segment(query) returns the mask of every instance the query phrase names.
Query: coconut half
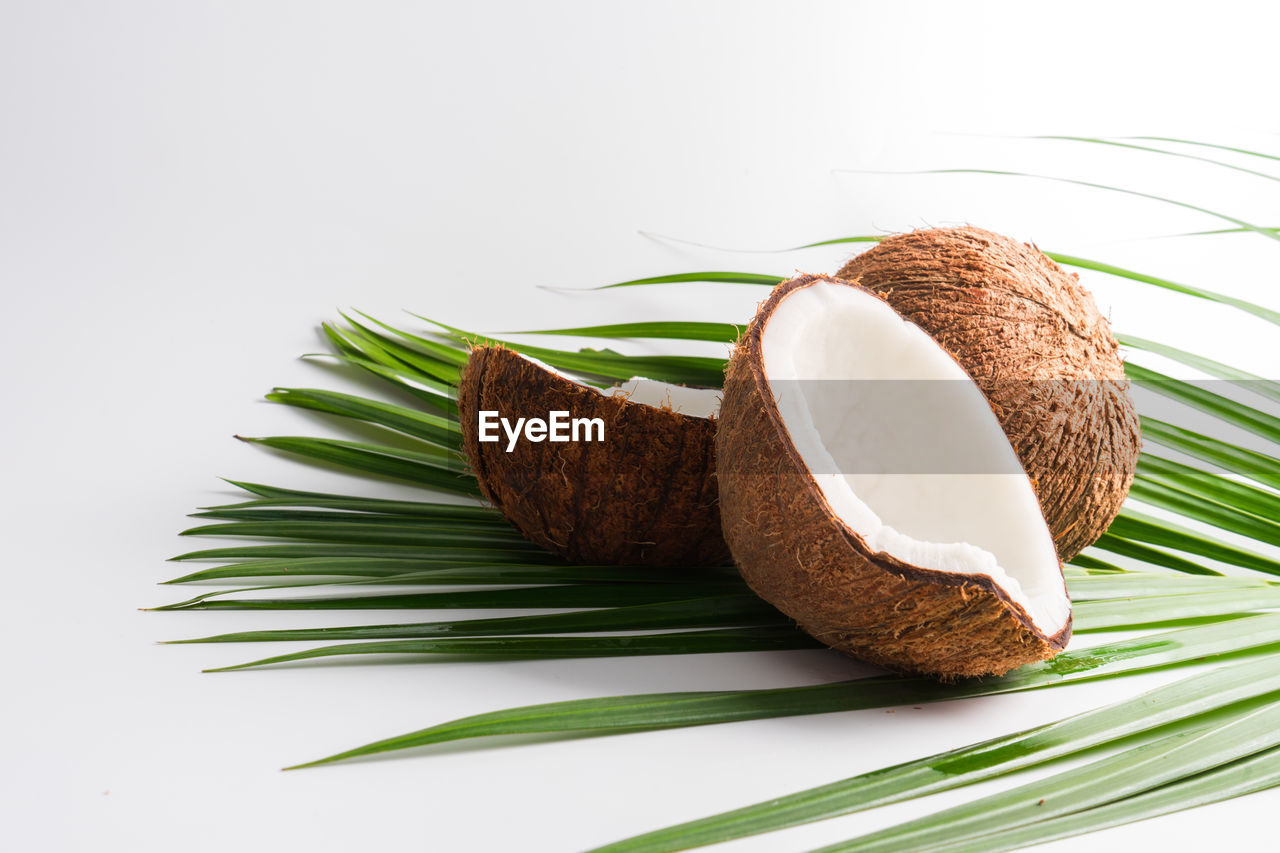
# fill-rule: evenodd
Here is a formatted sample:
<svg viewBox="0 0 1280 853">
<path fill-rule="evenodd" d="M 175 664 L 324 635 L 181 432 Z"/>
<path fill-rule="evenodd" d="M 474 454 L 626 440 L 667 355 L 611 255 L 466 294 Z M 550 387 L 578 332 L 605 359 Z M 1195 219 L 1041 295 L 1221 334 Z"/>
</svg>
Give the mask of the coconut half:
<svg viewBox="0 0 1280 853">
<path fill-rule="evenodd" d="M 1033 482 L 1062 559 L 1067 562 L 1106 531 L 1128 494 L 1141 445 L 1138 416 L 1128 389 L 1118 343 L 1086 288 L 1036 248 L 977 227 L 923 230 L 891 237 L 849 261 L 836 276 L 857 282 L 883 296 L 895 310 L 927 332 L 969 372 L 989 399 L 1016 453 Z"/>
<path fill-rule="evenodd" d="M 758 593 L 827 645 L 887 668 L 948 678 L 997 673 L 1056 654 L 1070 637 L 1070 605 L 1053 539 L 1032 486 L 985 395 L 966 370 L 924 330 L 900 316 L 880 295 L 847 281 L 821 276 L 803 276 L 776 287 L 736 347 L 728 369 L 716 441 L 720 500 L 725 536 L 743 578 Z"/>
<path fill-rule="evenodd" d="M 464 449 L 483 494 L 527 539 L 573 562 L 598 564 L 685 565 L 725 565 L 731 560 L 721 532 L 716 486 L 713 441 L 719 390 L 689 388 L 636 378 L 603 392 L 579 383 L 513 351 L 501 347 L 479 346 L 472 350 L 459 387 L 459 413 Z M 480 442 L 479 420 L 481 411 L 497 412 L 503 418 L 547 418 L 552 411 L 568 412 L 570 418 L 601 419 L 603 440 L 552 441 Z"/>
</svg>

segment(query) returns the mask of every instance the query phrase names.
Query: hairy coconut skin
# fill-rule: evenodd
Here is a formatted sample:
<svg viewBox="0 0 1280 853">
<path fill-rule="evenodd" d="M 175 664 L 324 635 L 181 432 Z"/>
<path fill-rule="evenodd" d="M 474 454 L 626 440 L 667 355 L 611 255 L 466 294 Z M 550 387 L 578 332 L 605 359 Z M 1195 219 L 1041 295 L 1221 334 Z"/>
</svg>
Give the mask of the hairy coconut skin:
<svg viewBox="0 0 1280 853">
<path fill-rule="evenodd" d="M 918 568 L 876 551 L 835 515 L 792 443 L 770 391 L 761 362 L 761 335 L 776 305 L 790 293 L 821 280 L 855 288 L 852 283 L 819 276 L 803 276 L 776 287 L 738 343 L 728 367 L 716 443 L 721 511 L 727 540 L 741 575 L 756 593 L 798 622 L 801 628 L 825 644 L 859 659 L 899 671 L 926 674 L 945 679 L 1003 673 L 1023 664 L 1051 657 L 1070 639 L 1070 622 L 1052 638 L 1037 632 L 1028 614 L 987 576 L 946 573 Z"/>
<path fill-rule="evenodd" d="M 882 296 L 900 314 L 926 331 L 969 372 L 987 397 L 1035 489 L 1061 558 L 1066 562 L 1099 537 L 1109 527 L 1130 489 L 1141 444 L 1138 418 L 1124 376 L 1118 343 L 1086 288 L 1034 247 L 976 227 L 922 230 L 892 237 L 846 263 L 836 276 L 856 282 Z"/>
<path fill-rule="evenodd" d="M 551 372 L 509 350 L 489 345 L 473 348 L 459 387 L 459 413 L 464 449 L 483 494 L 527 539 L 573 562 L 596 564 L 681 565 L 724 565 L 731 561 L 721 531 L 714 463 L 715 422 L 604 395 Z M 555 443 L 520 440 L 509 454 L 505 442 L 481 443 L 478 439 L 478 412 L 493 409 L 505 417 L 547 417 L 551 410 L 569 411 L 571 418 L 601 418 L 604 422 L 604 441 Z"/>
</svg>

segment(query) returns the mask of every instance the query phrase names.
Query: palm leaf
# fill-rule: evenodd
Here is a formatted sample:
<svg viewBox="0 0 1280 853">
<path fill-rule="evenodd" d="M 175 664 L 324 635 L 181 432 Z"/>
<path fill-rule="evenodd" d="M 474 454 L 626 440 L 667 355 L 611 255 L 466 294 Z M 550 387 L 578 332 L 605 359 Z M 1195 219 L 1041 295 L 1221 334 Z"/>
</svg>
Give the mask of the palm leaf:
<svg viewBox="0 0 1280 853">
<path fill-rule="evenodd" d="M 1116 336 L 1122 345 L 1161 355 L 1197 369 L 1217 378 L 1225 380 L 1265 397 L 1273 401 L 1280 402 L 1280 382 L 1266 380 L 1256 375 L 1204 357 L 1173 347 L 1146 339 L 1121 334 Z"/>
<path fill-rule="evenodd" d="M 766 285 L 772 286 L 781 282 L 785 278 L 766 274 L 720 271 L 704 272 L 682 273 L 635 279 L 604 285 L 594 289 L 609 289 L 634 286 L 696 282 Z"/>
<path fill-rule="evenodd" d="M 1235 617 L 1254 611 L 1280 608 L 1280 589 L 1274 587 L 1262 589 L 1250 588 L 1225 589 L 1194 594 L 1180 594 L 1100 601 L 1082 601 L 1074 609 L 1073 616 L 1076 633 L 1145 627 L 1193 620 L 1210 622 L 1223 617 Z"/>
<path fill-rule="evenodd" d="M 474 559 L 446 559 L 433 548 L 431 558 L 417 557 L 297 557 L 289 559 L 251 560 L 198 571 L 166 582 L 170 584 L 207 582 L 214 579 L 285 577 L 298 578 L 335 576 L 373 578 L 392 583 L 457 584 L 570 584 L 587 582 L 606 583 L 690 583 L 704 580 L 727 579 L 732 570 L 724 567 L 684 567 L 667 571 L 645 567 L 566 565 L 545 554 L 531 552 L 522 564 L 515 552 L 505 552 L 498 561 L 484 560 L 484 549 Z"/>
<path fill-rule="evenodd" d="M 673 728 L 774 717 L 817 714 L 944 701 L 1044 688 L 1250 652 L 1273 650 L 1280 641 L 1280 614 L 1259 614 L 1230 622 L 1183 629 L 1064 652 L 1052 660 L 1029 665 L 998 678 L 968 680 L 949 686 L 929 678 L 886 676 L 806 687 L 696 693 L 647 694 L 549 703 L 471 716 L 364 745 L 299 766 L 310 766 L 392 751 L 482 737 L 560 733 L 604 733 Z"/>
<path fill-rule="evenodd" d="M 1119 138 L 1172 143 L 1182 145 L 1207 148 L 1260 158 L 1280 161 L 1280 156 L 1229 146 L 1199 141 L 1157 136 L 1134 136 Z"/>
<path fill-rule="evenodd" d="M 1166 550 L 1120 537 L 1114 533 L 1109 532 L 1104 534 L 1091 546 L 1096 549 L 1137 560 L 1152 566 L 1195 575 L 1221 577 L 1222 573 Z"/>
<path fill-rule="evenodd" d="M 438 452 L 413 451 L 382 445 L 322 438 L 279 436 L 261 438 L 237 437 L 244 441 L 324 463 L 410 482 L 448 492 L 466 495 L 479 495 L 478 487 L 459 456 Z"/>
<path fill-rule="evenodd" d="M 1140 636 L 1078 649 L 996 679 L 971 679 L 951 686 L 897 675 L 797 688 L 607 697 L 496 711 L 377 741 L 312 764 L 493 735 L 601 734 L 952 700 L 1055 686 L 1212 661 L 1215 668 L 1142 697 L 1018 735 L 932 757 L 953 771 L 942 776 L 924 760 L 621 843 L 616 849 L 673 849 L 814 820 L 989 778 L 1097 746 L 1115 743 L 1121 751 L 1053 778 L 1065 795 L 1050 808 L 1026 808 L 1028 788 L 1016 789 L 851 842 L 895 849 L 1003 849 L 1170 811 L 1280 782 L 1274 652 L 1280 645 L 1280 613 L 1280 586 L 1265 580 L 1280 568 L 1270 548 L 1280 539 L 1280 459 L 1206 435 L 1198 425 L 1209 421 L 1246 429 L 1277 443 L 1280 417 L 1137 365 L 1128 366 L 1134 382 L 1202 412 L 1200 420 L 1142 418 L 1143 440 L 1178 457 L 1143 453 L 1133 497 L 1174 517 L 1164 521 L 1127 506 L 1106 535 L 1065 571 L 1080 633 L 1140 628 Z M 185 534 L 267 540 L 190 552 L 174 559 L 219 561 L 172 582 L 200 583 L 239 578 L 268 583 L 241 590 L 219 589 L 160 609 L 574 608 L 573 612 L 223 634 L 179 642 L 343 641 L 227 668 L 355 656 L 420 655 L 428 659 L 523 658 L 744 651 L 812 647 L 815 643 L 719 567 L 691 567 L 662 571 L 568 565 L 520 540 L 493 510 L 471 504 L 356 497 L 236 483 L 249 497 L 195 514 L 206 522 Z M 595 383 L 638 376 L 717 388 L 725 360 L 678 354 L 632 356 L 606 350 L 524 346 L 438 324 L 421 335 L 366 316 L 342 316 L 347 325 L 322 328 L 339 365 L 374 376 L 413 406 L 311 388 L 275 389 L 268 399 L 396 433 L 396 445 L 286 436 L 251 440 L 308 461 L 467 498 L 478 493 L 457 445 L 456 383 L 473 342 L 500 343 Z M 538 330 L 512 334 L 731 342 L 745 317 L 722 323 L 657 321 Z M 1047 253 L 1059 263 L 1226 305 L 1278 324 L 1279 312 L 1231 296 L 1075 256 Z M 1147 339 L 1121 336 L 1126 346 L 1164 356 L 1277 402 L 1280 385 L 1210 359 Z M 783 277 L 766 273 L 692 272 L 629 280 L 605 288 L 699 282 L 774 285 Z M 1100 184 L 1053 178 L 1181 206 L 1278 240 L 1277 231 L 1182 201 Z M 1236 166 L 1176 151 L 1106 141 L 1107 145 Z M 874 242 L 879 236 L 856 236 L 817 241 L 796 249 Z M 1226 577 L 1215 566 L 1220 563 L 1262 575 Z M 1038 821 L 996 819 L 1028 812 Z M 1235 545 L 1201 529 L 1231 533 Z M 329 594 L 299 596 L 298 585 Z"/>
<path fill-rule="evenodd" d="M 345 609 L 440 609 L 617 607 L 648 602 L 675 601 L 694 598 L 710 598 L 741 593 L 741 583 L 708 583 L 704 584 L 578 584 L 441 592 L 376 594 L 345 596 L 222 599 L 224 595 L 257 590 L 221 590 L 200 595 L 184 601 L 153 608 L 157 610 L 322 610 Z"/>
<path fill-rule="evenodd" d="M 1106 274 L 1232 307 L 1275 324 L 1280 324 L 1280 312 L 1231 296 L 1195 286 L 1179 283 L 1167 279 L 1138 272 L 1125 268 L 1072 255 L 1046 251 L 1045 255 L 1060 264 Z M 1249 229 L 1258 230 L 1280 239 L 1280 234 L 1264 229 Z"/>
<path fill-rule="evenodd" d="M 1129 539 L 1184 551 L 1233 565 L 1271 574 L 1280 574 L 1280 563 L 1255 552 L 1235 547 L 1209 535 L 1186 532 L 1160 520 L 1131 509 L 1125 509 L 1115 518 L 1106 536 Z"/>
<path fill-rule="evenodd" d="M 1196 384 L 1172 378 L 1146 367 L 1130 363 L 1125 366 L 1126 375 L 1140 387 L 1204 412 L 1223 422 L 1240 428 L 1280 445 L 1280 418 L 1267 412 L 1244 406 L 1231 399 L 1208 390 Z"/>
<path fill-rule="evenodd" d="M 408 522 L 398 519 L 368 519 L 357 522 L 346 522 L 322 520 L 282 521 L 233 521 L 196 527 L 180 532 L 181 536 L 227 536 L 253 538 L 282 538 L 307 541 L 405 545 L 427 547 L 439 544 L 458 544 L 474 541 L 535 550 L 528 541 L 510 528 L 499 528 L 486 524 L 471 526 L 460 523 L 445 526 L 435 522 Z"/>
<path fill-rule="evenodd" d="M 541 330 L 528 330 L 511 333 L 527 335 L 564 335 L 607 338 L 647 338 L 726 342 L 731 343 L 737 340 L 746 325 L 703 322 L 636 322 L 628 323 Z"/>
<path fill-rule="evenodd" d="M 1226 485 L 1214 483 L 1213 475 L 1205 475 L 1206 484 L 1202 492 L 1195 493 L 1171 486 L 1162 478 L 1144 475 L 1135 478 L 1130 493 L 1133 498 L 1192 519 L 1216 526 L 1220 529 L 1274 545 L 1280 545 L 1280 525 L 1268 519 L 1242 511 L 1220 501 L 1236 497 Z"/>
<path fill-rule="evenodd" d="M 1126 268 L 1073 255 L 1050 251 L 1042 251 L 1046 256 L 1063 265 L 1098 272 L 1232 307 L 1276 324 L 1280 324 L 1280 312 L 1234 297 L 1214 291 L 1131 270 Z M 699 283 L 740 283 L 773 286 L 783 281 L 785 277 L 760 273 L 737 272 L 733 273 L 696 273 L 636 280 L 593 288 L 597 290 L 628 286 L 640 286 L 680 281 Z M 824 240 L 807 246 L 832 245 L 868 242 L 870 238 L 855 236 Z M 1276 229 L 1258 229 L 1267 233 L 1275 233 Z"/>
<path fill-rule="evenodd" d="M 1189 210 L 1229 222 L 1236 226 L 1259 234 L 1269 239 L 1280 240 L 1280 236 L 1267 229 L 1231 215 L 1209 209 L 1192 203 L 1131 189 L 1082 180 L 1056 176 L 1006 170 L 963 168 L 925 170 L 913 173 L 909 172 L 900 174 L 963 174 L 1029 178 L 1073 185 L 1147 199 Z"/>
<path fill-rule="evenodd" d="M 1280 689 L 1280 665 L 1272 658 L 1221 667 L 1209 673 L 1192 676 L 1124 701 L 1012 735 L 997 738 L 653 832 L 597 848 L 593 853 L 662 853 L 706 845 L 821 820 L 974 784 L 1195 718 Z"/>
<path fill-rule="evenodd" d="M 240 481 L 227 482 L 253 495 L 253 499 L 236 503 L 205 507 L 209 510 L 275 506 L 334 509 L 383 514 L 397 514 L 456 520 L 492 520 L 506 524 L 499 512 L 487 506 L 422 501 L 392 500 L 293 490 Z"/>
<path fill-rule="evenodd" d="M 1112 139 L 1061 135 L 1040 135 L 1032 138 L 1046 140 L 1066 141 L 1108 146 L 1143 152 L 1155 153 L 1204 163 L 1273 181 L 1280 181 L 1280 176 L 1258 171 L 1220 160 L 1192 154 Z"/>
<path fill-rule="evenodd" d="M 1217 592 L 1228 589 L 1268 589 L 1272 582 L 1254 577 L 1225 577 L 1220 575 L 1201 577 L 1178 574 L 1126 571 L 1102 573 L 1082 572 L 1069 565 L 1064 572 L 1073 602 L 1086 602 L 1122 598 L 1139 598 L 1148 596 L 1181 595 L 1205 592 Z"/>
<path fill-rule="evenodd" d="M 265 397 L 270 401 L 340 416 L 379 425 L 456 453 L 461 452 L 461 438 L 456 417 L 443 417 L 361 397 L 316 389 L 277 388 Z"/>
<path fill-rule="evenodd" d="M 613 380 L 624 380 L 639 376 L 680 384 L 719 387 L 723 380 L 726 359 L 695 356 L 629 356 L 605 350 L 584 350 L 573 352 L 521 344 L 469 332 L 422 317 L 427 322 L 440 326 L 456 343 L 469 345 L 482 344 L 502 346 L 562 369 Z"/>
<path fill-rule="evenodd" d="M 567 633 L 767 625 L 784 624 L 787 620 L 769 605 L 752 596 L 723 596 L 588 610 L 559 614 L 331 628 L 273 630 L 231 633 L 171 642 L 178 643 L 213 643 L 336 640 L 418 639 L 446 636 L 526 635 L 552 633 Z"/>
<path fill-rule="evenodd" d="M 1253 486 L 1149 453 L 1140 458 L 1137 468 L 1138 475 L 1144 480 L 1155 481 L 1194 491 L 1206 500 L 1243 510 L 1263 519 L 1275 508 L 1275 494 Z"/>
<path fill-rule="evenodd" d="M 1079 835 L 1246 795 L 1280 785 L 1280 749 L 1272 748 L 1196 775 L 1131 796 L 1061 817 L 983 836 L 976 840 L 937 845 L 929 848 L 936 853 L 992 853 Z"/>
<path fill-rule="evenodd" d="M 691 631 L 651 635 L 561 637 L 513 636 L 385 641 L 334 645 L 265 658 L 250 662 L 206 670 L 222 672 L 321 658 L 351 655 L 444 655 L 512 659 L 543 659 L 695 654 L 822 648 L 820 643 L 807 635 L 789 627 L 772 628 L 762 627 Z"/>
<path fill-rule="evenodd" d="M 849 841 L 821 848 L 822 853 L 857 850 L 866 853 L 952 849 L 961 844 L 980 844 L 984 836 L 1032 825 L 1138 794 L 1218 768 L 1280 745 L 1280 703 L 1272 702 L 1260 708 L 1245 707 L 1221 712 L 1216 719 L 1187 726 L 1163 738 L 1043 779 Z"/>
</svg>

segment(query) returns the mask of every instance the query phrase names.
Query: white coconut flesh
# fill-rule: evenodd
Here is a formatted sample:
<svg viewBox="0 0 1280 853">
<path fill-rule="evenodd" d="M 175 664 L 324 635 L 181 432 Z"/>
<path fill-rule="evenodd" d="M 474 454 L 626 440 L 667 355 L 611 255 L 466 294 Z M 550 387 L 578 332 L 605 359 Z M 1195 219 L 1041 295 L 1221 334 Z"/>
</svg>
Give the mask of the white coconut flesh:
<svg viewBox="0 0 1280 853">
<path fill-rule="evenodd" d="M 717 389 L 697 388 L 670 384 L 641 377 L 635 377 L 617 385 L 603 390 L 606 396 L 621 396 L 631 402 L 672 411 L 694 417 L 708 418 L 718 414 L 722 391 Z"/>
<path fill-rule="evenodd" d="M 764 372 L 791 440 L 833 512 L 872 549 L 924 571 L 987 576 L 1025 610 L 1037 629 L 1047 637 L 1058 633 L 1069 619 L 1070 607 L 1053 542 L 1031 484 L 982 392 L 958 363 L 929 336 L 868 291 L 819 280 L 786 296 L 775 308 L 762 331 L 760 348 Z"/>
<path fill-rule="evenodd" d="M 608 388 L 600 389 L 583 383 L 576 378 L 538 359 L 522 354 L 517 354 L 522 358 L 555 375 L 575 384 L 593 390 L 606 396 L 618 396 L 630 402 L 701 418 L 709 418 L 718 414 L 723 393 L 718 389 L 693 387 L 667 383 L 643 377 L 633 377 Z"/>
</svg>

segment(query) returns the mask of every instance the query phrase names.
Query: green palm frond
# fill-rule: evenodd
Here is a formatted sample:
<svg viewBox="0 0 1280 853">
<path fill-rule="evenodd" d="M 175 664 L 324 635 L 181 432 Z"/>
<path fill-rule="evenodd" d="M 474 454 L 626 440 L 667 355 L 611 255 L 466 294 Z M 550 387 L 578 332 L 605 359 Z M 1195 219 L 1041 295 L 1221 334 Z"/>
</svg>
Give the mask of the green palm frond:
<svg viewBox="0 0 1280 853">
<path fill-rule="evenodd" d="M 1065 266 L 1092 271 L 1229 306 L 1280 325 L 1280 311 L 1276 311 L 1246 300 L 1240 299 L 1208 289 L 1146 274 L 1115 265 L 1053 251 L 1042 251 L 1046 256 Z M 599 290 L 620 287 L 643 286 L 679 281 L 690 283 L 734 283 L 773 286 L 785 280 L 784 276 L 759 273 L 738 272 L 734 273 L 696 273 L 636 280 L 593 288 Z M 815 246 L 866 242 L 866 237 L 854 236 L 834 238 L 809 245 Z"/>
<path fill-rule="evenodd" d="M 1046 688 L 1240 655 L 1280 650 L 1280 614 L 1265 613 L 1225 622 L 1139 637 L 1062 653 L 1053 660 L 1030 664 L 999 678 L 970 679 L 951 686 L 926 677 L 883 676 L 807 687 L 688 693 L 649 694 L 566 701 L 471 716 L 364 745 L 307 764 L 321 764 L 398 750 L 478 738 L 516 735 L 586 733 L 602 734 L 684 727 L 778 717 L 807 715 L 938 702 Z"/>
<path fill-rule="evenodd" d="M 1108 146 L 1141 152 L 1154 153 L 1203 163 L 1273 181 L 1280 181 L 1280 177 L 1225 161 L 1181 151 L 1177 151 L 1115 139 L 1062 135 L 1042 135 L 1033 138 L 1046 140 L 1065 141 Z M 1235 153 L 1252 153 L 1238 151 Z"/>
<path fill-rule="evenodd" d="M 774 275 L 725 271 L 711 271 L 673 274 L 629 280 L 605 285 L 595 288 L 600 290 L 643 285 L 665 284 L 699 282 L 760 285 L 773 286 L 786 278 Z"/>
<path fill-rule="evenodd" d="M 352 655 L 451 655 L 483 658 L 530 659 L 609 657 L 766 651 L 823 647 L 819 642 L 788 626 L 777 628 L 734 628 L 639 635 L 560 637 L 530 636 L 505 636 L 366 642 L 327 646 L 206 670 L 210 672 L 229 671 L 319 658 Z"/>
<path fill-rule="evenodd" d="M 1280 236 L 1269 229 L 1231 215 L 1188 202 L 1132 189 L 1065 177 L 1016 171 L 978 168 L 948 168 L 924 170 L 912 172 L 879 172 L 879 174 L 907 174 L 936 175 L 959 174 L 1027 178 L 1061 183 L 1141 198 L 1189 210 L 1231 223 L 1240 228 L 1273 240 L 1280 240 Z"/>
<path fill-rule="evenodd" d="M 225 634 L 171 642 L 180 643 L 199 643 L 400 639 L 421 639 L 439 637 L 588 633 L 592 632 L 791 624 L 782 615 L 752 594 L 674 601 L 577 611 L 559 614 L 328 628 L 274 630 Z"/>
<path fill-rule="evenodd" d="M 592 853 L 663 853 L 786 828 L 962 787 L 1112 743 L 1200 721 L 1212 713 L 1245 705 L 1280 689 L 1280 663 L 1271 658 L 1226 666 L 1181 680 L 1130 699 L 1020 733 L 983 742 L 649 833 L 599 848 Z"/>
<path fill-rule="evenodd" d="M 645 584 L 641 585 L 593 584 L 554 585 L 459 591 L 266 598 L 221 598 L 231 593 L 271 590 L 279 587 L 260 587 L 238 590 L 221 590 L 202 594 L 188 600 L 158 607 L 155 610 L 282 610 L 411 609 L 539 608 L 616 607 L 649 602 L 679 601 L 697 597 L 714 598 L 731 591 L 741 593 L 739 583 L 688 584 Z"/>
<path fill-rule="evenodd" d="M 1127 139 L 1151 141 L 1171 143 L 1179 145 L 1212 149 L 1259 158 L 1280 161 L 1280 156 L 1272 154 L 1259 152 L 1231 146 L 1200 141 L 1158 136 L 1133 136 L 1129 137 L 1117 137 L 1121 139 Z"/>
<path fill-rule="evenodd" d="M 1236 447 L 1218 439 L 1144 415 L 1141 419 L 1141 426 L 1144 442 L 1151 443 L 1186 454 L 1209 464 L 1280 490 L 1280 459 L 1248 449 Z"/>
<path fill-rule="evenodd" d="M 889 675 L 805 687 L 603 697 L 500 710 L 445 722 L 357 747 L 300 767 L 480 737 L 598 735 L 936 702 L 1056 687 L 1180 667 L 1210 667 L 1164 687 L 1066 720 L 618 842 L 602 850 L 676 850 L 768 831 L 960 787 L 1103 747 L 1110 752 L 1031 786 L 1015 787 L 830 849 L 997 850 L 1078 834 L 1280 784 L 1280 584 L 1280 521 L 1280 417 L 1266 405 L 1280 402 L 1280 383 L 1157 341 L 1120 334 L 1124 346 L 1173 360 L 1258 395 L 1254 406 L 1134 363 L 1126 368 L 1135 385 L 1176 403 L 1180 415 L 1142 411 L 1143 443 L 1132 498 L 1106 534 L 1065 570 L 1082 645 L 999 678 L 969 679 L 953 684 Z M 187 552 L 174 560 L 215 562 L 167 582 L 182 585 L 237 581 L 157 610 L 279 610 L 494 609 L 486 617 L 225 633 L 173 643 L 314 642 L 323 645 L 214 668 L 227 670 L 354 657 L 372 662 L 415 656 L 425 661 L 696 654 L 813 649 L 817 644 L 749 590 L 730 567 L 688 566 L 664 570 L 568 564 L 525 541 L 480 496 L 460 446 L 456 396 L 460 373 L 473 342 L 501 343 L 596 385 L 638 376 L 717 388 L 726 361 L 674 351 L 651 355 L 524 345 L 425 320 L 423 329 L 401 328 L 359 313 L 322 328 L 332 352 L 315 354 L 378 381 L 401 402 L 315 388 L 275 388 L 266 398 L 380 436 L 360 441 L 302 435 L 243 439 L 302 461 L 424 488 L 423 500 L 369 498 L 231 481 L 244 498 L 193 513 L 200 522 L 182 535 L 236 540 L 233 544 Z M 727 317 L 724 322 L 653 321 L 512 332 L 523 335 L 730 343 L 738 337 L 747 318 Z M 1064 265 L 1214 302 L 1276 324 L 1280 312 L 1218 292 L 1079 257 L 1048 252 Z M 597 289 L 705 283 L 775 285 L 781 275 L 724 271 L 679 273 L 618 282 Z M 1069 183 L 1140 196 L 1204 213 L 1274 239 L 1277 232 L 1187 202 L 1070 179 Z M 1250 431 L 1275 451 L 1238 447 L 1210 433 L 1218 425 Z M 1108 140 L 1077 140 L 1236 167 L 1212 158 Z M 1183 140 L 1137 137 L 1142 140 L 1279 159 L 1255 152 Z M 866 235 L 815 241 L 795 250 L 875 242 L 881 237 Z M 1090 633 L 1134 631 L 1138 636 L 1089 642 Z M 501 616 L 504 609 L 569 611 Z M 1026 808 L 1047 789 L 1056 793 L 1041 806 Z"/>
<path fill-rule="evenodd" d="M 917 851 L 952 850 L 972 845 L 982 850 L 985 836 L 1013 831 L 1149 791 L 1199 775 L 1280 746 L 1280 703 L 1270 702 L 1258 707 L 1234 707 L 1220 711 L 1210 720 L 1194 720 L 1155 740 L 1043 779 L 855 839 L 822 848 L 822 853 L 857 850 L 866 853 L 893 853 L 906 849 Z"/>
<path fill-rule="evenodd" d="M 639 322 L 631 323 L 542 330 L 528 330 L 512 334 L 537 335 L 566 335 L 605 338 L 646 338 L 708 341 L 733 343 L 745 328 L 745 324 L 694 322 Z"/>
</svg>

